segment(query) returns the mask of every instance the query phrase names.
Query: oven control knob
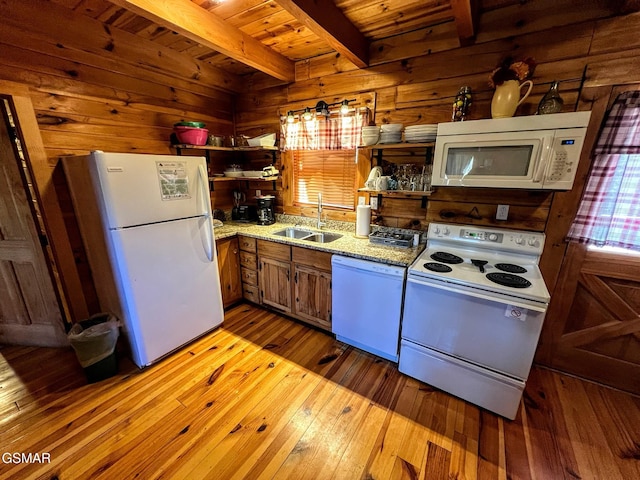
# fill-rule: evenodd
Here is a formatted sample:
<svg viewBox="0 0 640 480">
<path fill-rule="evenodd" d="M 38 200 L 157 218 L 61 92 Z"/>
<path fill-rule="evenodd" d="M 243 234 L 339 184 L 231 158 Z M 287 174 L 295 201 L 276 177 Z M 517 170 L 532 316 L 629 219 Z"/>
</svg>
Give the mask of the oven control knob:
<svg viewBox="0 0 640 480">
<path fill-rule="evenodd" d="M 515 243 L 518 245 L 522 245 L 524 241 L 523 237 L 518 237 L 516 238 L 515 239 Z"/>
<path fill-rule="evenodd" d="M 445 236 L 450 234 L 450 232 L 449 228 L 445 227 L 444 227 L 443 231 L 443 235 L 445 235 Z"/>
<path fill-rule="evenodd" d="M 539 245 L 537 240 L 534 238 L 530 238 L 528 241 L 528 245 L 533 247 L 537 247 Z"/>
<path fill-rule="evenodd" d="M 434 233 L 437 235 L 441 234 L 440 233 L 440 228 L 436 226 L 434 229 Z"/>
<path fill-rule="evenodd" d="M 490 234 L 489 237 L 488 237 L 490 241 L 496 241 L 498 237 L 497 236 L 496 234 Z"/>
</svg>

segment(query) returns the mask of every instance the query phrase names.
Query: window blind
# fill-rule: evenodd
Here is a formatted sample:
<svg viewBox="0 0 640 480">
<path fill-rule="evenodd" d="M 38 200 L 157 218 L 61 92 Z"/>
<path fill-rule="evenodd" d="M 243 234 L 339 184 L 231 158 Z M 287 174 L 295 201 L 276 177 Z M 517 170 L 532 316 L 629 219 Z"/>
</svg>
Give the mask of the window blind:
<svg viewBox="0 0 640 480">
<path fill-rule="evenodd" d="M 355 152 L 351 150 L 322 150 L 318 151 L 300 150 L 291 151 L 292 157 L 294 196 L 294 201 L 298 204 L 317 204 L 318 193 L 322 193 L 323 199 L 323 205 L 339 208 L 347 208 L 353 210 L 354 206 L 355 191 L 356 165 L 354 161 Z"/>
</svg>

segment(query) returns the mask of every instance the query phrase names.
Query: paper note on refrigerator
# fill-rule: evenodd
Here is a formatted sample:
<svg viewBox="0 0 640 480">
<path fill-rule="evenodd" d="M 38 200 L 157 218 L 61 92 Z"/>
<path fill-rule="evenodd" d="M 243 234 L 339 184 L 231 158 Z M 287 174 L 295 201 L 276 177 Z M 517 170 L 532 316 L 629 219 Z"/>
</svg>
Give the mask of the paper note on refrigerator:
<svg viewBox="0 0 640 480">
<path fill-rule="evenodd" d="M 170 200 L 191 198 L 189 190 L 189 181 L 186 166 L 186 162 L 172 162 L 160 161 L 156 163 L 160 184 L 162 200 Z"/>
</svg>

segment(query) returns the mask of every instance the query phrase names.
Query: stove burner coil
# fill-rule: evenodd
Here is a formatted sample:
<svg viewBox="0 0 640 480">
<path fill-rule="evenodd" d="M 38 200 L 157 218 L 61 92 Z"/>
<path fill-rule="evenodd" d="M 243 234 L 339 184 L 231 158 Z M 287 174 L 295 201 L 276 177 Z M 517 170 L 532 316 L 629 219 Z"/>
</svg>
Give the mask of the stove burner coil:
<svg viewBox="0 0 640 480">
<path fill-rule="evenodd" d="M 517 265 L 506 263 L 498 263 L 493 266 L 498 269 L 508 273 L 519 274 L 526 273 L 527 271 L 525 268 Z"/>
<path fill-rule="evenodd" d="M 435 252 L 429 257 L 437 262 L 448 264 L 458 264 L 463 262 L 463 259 L 460 257 L 449 253 L 443 252 Z"/>
<path fill-rule="evenodd" d="M 524 278 L 519 276 L 508 273 L 496 272 L 485 275 L 489 280 L 500 285 L 516 288 L 526 288 L 531 286 L 531 282 Z"/>
<path fill-rule="evenodd" d="M 452 271 L 452 268 L 447 265 L 441 264 L 442 263 L 427 262 L 429 263 L 424 263 L 423 267 L 428 270 L 440 273 L 447 273 Z"/>
</svg>

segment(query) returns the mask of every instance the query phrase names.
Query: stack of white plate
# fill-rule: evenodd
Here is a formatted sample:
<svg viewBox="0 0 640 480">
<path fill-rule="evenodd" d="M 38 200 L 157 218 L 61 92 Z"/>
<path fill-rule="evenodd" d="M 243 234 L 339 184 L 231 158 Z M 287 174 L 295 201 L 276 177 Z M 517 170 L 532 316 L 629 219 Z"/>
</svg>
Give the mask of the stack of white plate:
<svg viewBox="0 0 640 480">
<path fill-rule="evenodd" d="M 411 143 L 415 143 L 430 142 L 435 141 L 437 133 L 437 124 L 426 124 L 424 125 L 419 125 L 407 126 L 405 129 L 405 141 Z"/>
<path fill-rule="evenodd" d="M 403 124 L 383 124 L 380 128 L 380 143 L 386 144 L 393 143 L 400 143 L 402 140 L 402 136 Z"/>
</svg>

